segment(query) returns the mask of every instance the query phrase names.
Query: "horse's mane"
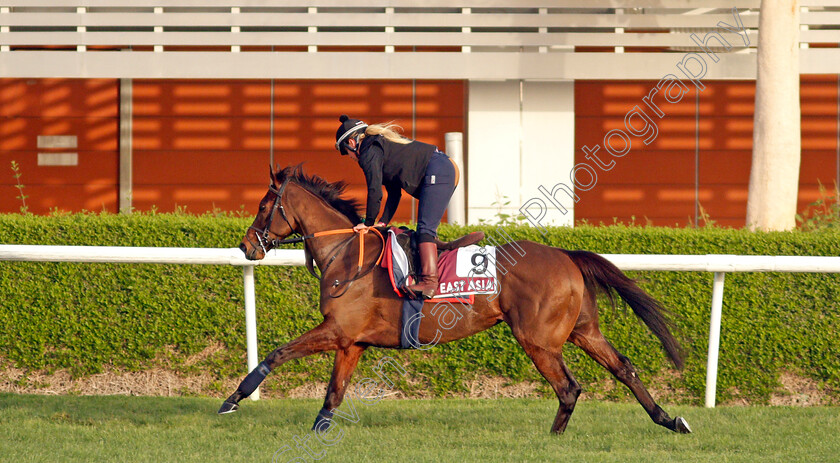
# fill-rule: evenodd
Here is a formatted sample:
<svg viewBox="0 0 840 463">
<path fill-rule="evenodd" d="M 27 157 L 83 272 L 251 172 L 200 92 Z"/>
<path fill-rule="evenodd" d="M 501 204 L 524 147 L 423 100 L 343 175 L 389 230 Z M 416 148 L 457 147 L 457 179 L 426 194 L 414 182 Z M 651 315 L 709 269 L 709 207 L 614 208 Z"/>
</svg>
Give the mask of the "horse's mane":
<svg viewBox="0 0 840 463">
<path fill-rule="evenodd" d="M 344 181 L 340 181 L 331 183 L 316 175 L 308 176 L 304 174 L 301 168 L 302 163 L 295 166 L 289 166 L 275 173 L 276 182 L 280 184 L 288 177 L 297 184 L 314 194 L 324 199 L 328 204 L 350 220 L 354 225 L 360 222 L 360 216 L 358 210 L 360 206 L 359 202 L 354 199 L 341 198 L 347 185 Z"/>
</svg>

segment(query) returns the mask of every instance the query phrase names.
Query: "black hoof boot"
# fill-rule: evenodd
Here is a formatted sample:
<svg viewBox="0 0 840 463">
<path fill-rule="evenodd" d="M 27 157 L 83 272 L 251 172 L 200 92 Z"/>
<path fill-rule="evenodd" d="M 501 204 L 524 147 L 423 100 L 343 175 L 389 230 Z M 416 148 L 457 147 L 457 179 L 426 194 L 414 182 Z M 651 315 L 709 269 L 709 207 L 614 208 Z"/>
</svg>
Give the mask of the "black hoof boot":
<svg viewBox="0 0 840 463">
<path fill-rule="evenodd" d="M 311 431 L 322 432 L 327 430 L 331 425 L 331 421 L 333 416 L 333 412 L 322 408 L 319 412 Z"/>
<path fill-rule="evenodd" d="M 674 421 L 674 431 L 678 433 L 687 434 L 692 432 L 688 424 L 683 418 L 678 416 Z"/>
<path fill-rule="evenodd" d="M 224 401 L 218 412 L 218 414 L 222 415 L 223 414 L 227 414 L 235 412 L 239 409 L 239 404 L 230 402 Z"/>
</svg>

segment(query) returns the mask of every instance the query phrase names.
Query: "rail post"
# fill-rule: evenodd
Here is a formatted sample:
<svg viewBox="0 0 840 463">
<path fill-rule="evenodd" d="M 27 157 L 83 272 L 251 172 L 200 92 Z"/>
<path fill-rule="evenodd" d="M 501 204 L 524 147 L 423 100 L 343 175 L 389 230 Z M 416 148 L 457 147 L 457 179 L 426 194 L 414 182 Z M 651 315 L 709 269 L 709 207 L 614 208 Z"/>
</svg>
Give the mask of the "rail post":
<svg viewBox="0 0 840 463">
<path fill-rule="evenodd" d="M 247 354 L 247 363 L 248 373 L 258 366 L 258 353 L 257 338 L 256 315 L 254 265 L 245 265 L 243 269 L 244 295 L 245 311 Z M 251 400 L 259 400 L 259 387 L 250 396 Z"/>
<path fill-rule="evenodd" d="M 711 309 L 710 322 L 709 342 L 707 362 L 705 406 L 708 408 L 715 408 L 715 403 L 716 387 L 719 351 L 722 310 L 722 303 L 723 297 L 725 272 L 715 272 L 714 277 Z"/>
</svg>

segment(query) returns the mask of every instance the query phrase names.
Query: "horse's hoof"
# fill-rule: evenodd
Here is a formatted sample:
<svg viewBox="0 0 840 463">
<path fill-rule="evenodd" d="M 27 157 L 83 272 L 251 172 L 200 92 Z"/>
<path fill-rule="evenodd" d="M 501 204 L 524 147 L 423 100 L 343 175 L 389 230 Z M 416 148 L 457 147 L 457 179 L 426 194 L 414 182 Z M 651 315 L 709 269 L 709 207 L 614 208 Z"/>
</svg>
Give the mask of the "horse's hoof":
<svg viewBox="0 0 840 463">
<path fill-rule="evenodd" d="M 238 404 L 229 402 L 224 402 L 218 412 L 218 414 L 226 414 L 236 412 L 239 408 Z"/>
<path fill-rule="evenodd" d="M 692 433 L 691 429 L 688 424 L 683 418 L 679 416 L 675 418 L 674 423 L 675 428 L 674 431 L 678 433 L 689 434 L 687 433 Z"/>
<path fill-rule="evenodd" d="M 333 415 L 333 412 L 322 408 L 319 412 L 314 424 L 311 431 L 324 432 L 330 428 Z"/>
</svg>

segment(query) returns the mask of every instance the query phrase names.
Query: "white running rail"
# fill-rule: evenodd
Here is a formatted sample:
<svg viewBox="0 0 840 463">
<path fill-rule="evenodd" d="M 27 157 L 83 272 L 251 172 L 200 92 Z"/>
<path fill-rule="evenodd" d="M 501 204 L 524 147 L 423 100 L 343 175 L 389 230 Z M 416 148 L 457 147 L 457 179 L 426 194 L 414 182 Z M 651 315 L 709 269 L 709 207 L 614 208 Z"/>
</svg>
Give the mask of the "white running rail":
<svg viewBox="0 0 840 463">
<path fill-rule="evenodd" d="M 0 261 L 51 262 L 106 263 L 179 264 L 226 265 L 242 266 L 243 274 L 248 372 L 252 370 L 259 364 L 257 342 L 254 266 L 258 265 L 289 266 L 304 266 L 304 250 L 271 250 L 262 261 L 250 261 L 245 258 L 243 252 L 237 248 L 192 248 L 146 247 L 82 246 L 5 245 L 0 245 Z M 259 388 L 250 395 L 252 400 L 259 400 Z"/>
<path fill-rule="evenodd" d="M 243 267 L 246 321 L 247 360 L 249 372 L 258 365 L 254 274 L 254 265 L 304 266 L 304 252 L 300 250 L 271 250 L 264 260 L 249 262 L 238 248 L 183 248 L 13 245 L 0 245 L 0 261 L 173 264 L 233 265 Z M 791 272 L 814 273 L 840 273 L 840 257 L 786 256 L 607 254 L 602 255 L 624 271 L 698 271 L 714 273 L 707 368 L 705 405 L 710 408 L 715 406 L 715 400 L 724 282 L 724 274 L 732 272 Z M 259 400 L 259 390 L 250 396 L 254 400 Z"/>
<path fill-rule="evenodd" d="M 705 271 L 714 273 L 713 288 L 710 318 L 710 326 L 706 381 L 705 406 L 712 409 L 715 405 L 716 385 L 717 377 L 724 282 L 725 274 L 731 272 L 785 272 L 808 273 L 840 273 L 840 257 L 804 256 L 756 256 L 734 255 L 650 255 L 604 254 L 603 257 L 607 258 L 624 271 L 632 270 L 645 271 Z"/>
</svg>

